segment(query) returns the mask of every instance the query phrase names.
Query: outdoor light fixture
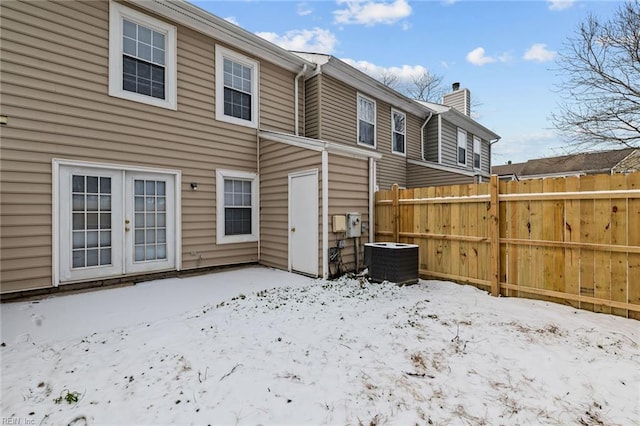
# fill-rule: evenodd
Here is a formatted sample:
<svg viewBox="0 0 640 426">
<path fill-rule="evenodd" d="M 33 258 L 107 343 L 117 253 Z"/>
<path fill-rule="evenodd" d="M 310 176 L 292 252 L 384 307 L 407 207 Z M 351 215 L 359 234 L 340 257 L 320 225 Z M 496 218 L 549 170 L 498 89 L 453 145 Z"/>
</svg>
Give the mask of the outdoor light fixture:
<svg viewBox="0 0 640 426">
<path fill-rule="evenodd" d="M 191 182 L 190 185 L 193 191 L 197 190 L 198 186 L 197 182 Z"/>
</svg>

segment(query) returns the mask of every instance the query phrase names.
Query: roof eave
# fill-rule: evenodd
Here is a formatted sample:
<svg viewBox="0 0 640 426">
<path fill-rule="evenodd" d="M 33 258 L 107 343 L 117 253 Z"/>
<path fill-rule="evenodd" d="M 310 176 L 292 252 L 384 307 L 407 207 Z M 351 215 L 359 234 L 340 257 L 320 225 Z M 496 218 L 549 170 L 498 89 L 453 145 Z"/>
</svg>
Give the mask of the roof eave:
<svg viewBox="0 0 640 426">
<path fill-rule="evenodd" d="M 128 2 L 203 34 L 225 43 L 235 48 L 240 49 L 258 58 L 277 64 L 288 71 L 297 72 L 305 65 L 312 69 L 314 64 L 240 27 L 214 15 L 194 5 L 182 0 L 160 0 L 140 1 L 127 0 Z"/>
<path fill-rule="evenodd" d="M 436 112 L 425 106 L 421 105 L 390 88 L 386 86 L 377 80 L 336 58 L 331 56 L 326 64 L 322 64 L 322 73 L 335 78 L 364 93 L 388 103 L 397 108 L 415 115 L 423 119 Z"/>
</svg>

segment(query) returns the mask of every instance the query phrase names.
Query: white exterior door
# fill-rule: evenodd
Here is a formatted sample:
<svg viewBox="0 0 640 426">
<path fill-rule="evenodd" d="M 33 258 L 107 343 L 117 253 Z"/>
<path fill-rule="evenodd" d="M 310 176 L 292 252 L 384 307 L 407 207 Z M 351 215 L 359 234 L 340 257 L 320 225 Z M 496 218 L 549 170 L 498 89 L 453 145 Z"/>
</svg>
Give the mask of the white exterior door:
<svg viewBox="0 0 640 426">
<path fill-rule="evenodd" d="M 318 170 L 289 174 L 289 264 L 290 270 L 314 276 L 318 276 Z"/>
<path fill-rule="evenodd" d="M 169 174 L 141 173 L 116 169 L 78 166 L 61 166 L 59 170 L 58 191 L 59 216 L 58 223 L 58 258 L 59 282 L 99 279 L 127 274 L 172 269 L 176 266 L 175 175 Z"/>
<path fill-rule="evenodd" d="M 174 183 L 172 175 L 127 172 L 126 176 L 125 189 L 124 245 L 125 273 L 146 272 L 173 268 L 175 264 L 175 241 Z"/>
</svg>

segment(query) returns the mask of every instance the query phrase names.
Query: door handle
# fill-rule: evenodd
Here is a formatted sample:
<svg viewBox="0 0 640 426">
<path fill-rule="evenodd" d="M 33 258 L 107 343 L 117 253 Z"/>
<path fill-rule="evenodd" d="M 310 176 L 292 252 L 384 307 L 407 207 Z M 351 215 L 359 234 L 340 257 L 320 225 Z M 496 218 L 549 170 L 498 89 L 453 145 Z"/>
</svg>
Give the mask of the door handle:
<svg viewBox="0 0 640 426">
<path fill-rule="evenodd" d="M 125 230 L 126 232 L 130 231 L 130 229 L 128 225 L 130 224 L 130 220 L 129 219 L 125 219 Z"/>
<path fill-rule="evenodd" d="M 291 229 L 291 232 L 295 232 L 296 230 L 295 226 L 294 228 L 293 226 Z"/>
</svg>

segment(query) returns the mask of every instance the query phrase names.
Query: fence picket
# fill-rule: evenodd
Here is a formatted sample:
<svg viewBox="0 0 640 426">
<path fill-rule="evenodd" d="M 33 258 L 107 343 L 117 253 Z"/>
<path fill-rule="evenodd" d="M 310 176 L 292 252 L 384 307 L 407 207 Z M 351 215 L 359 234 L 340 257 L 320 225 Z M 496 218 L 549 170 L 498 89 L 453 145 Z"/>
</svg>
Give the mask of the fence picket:
<svg viewBox="0 0 640 426">
<path fill-rule="evenodd" d="M 412 242 L 420 246 L 420 275 L 468 283 L 501 295 L 535 298 L 567 304 L 584 309 L 640 319 L 640 225 L 640 173 L 628 175 L 603 175 L 532 180 L 517 182 L 499 182 L 494 175 L 489 184 L 461 185 L 400 190 L 396 185 L 391 191 L 377 191 L 375 198 L 375 241 Z"/>
</svg>

